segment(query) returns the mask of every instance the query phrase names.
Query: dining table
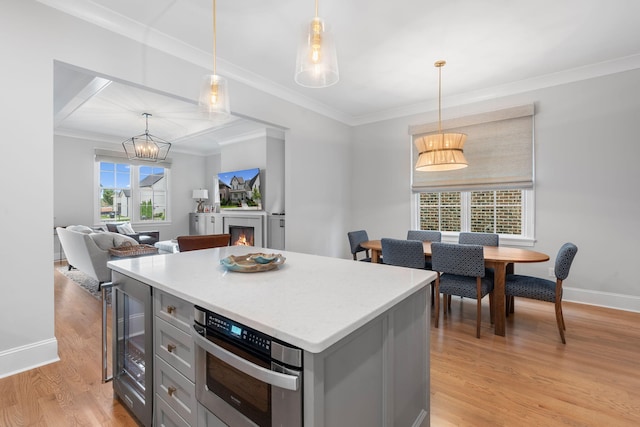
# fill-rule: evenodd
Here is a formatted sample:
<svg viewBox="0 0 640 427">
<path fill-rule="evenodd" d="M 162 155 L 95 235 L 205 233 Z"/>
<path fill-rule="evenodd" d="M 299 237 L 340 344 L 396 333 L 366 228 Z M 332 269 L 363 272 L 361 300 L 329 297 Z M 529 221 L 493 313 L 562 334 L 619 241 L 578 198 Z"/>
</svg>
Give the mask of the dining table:
<svg viewBox="0 0 640 427">
<path fill-rule="evenodd" d="M 505 285 L 507 272 L 513 273 L 513 263 L 529 263 L 544 262 L 550 260 L 549 255 L 544 253 L 526 249 L 503 246 L 484 246 L 483 248 L 485 267 L 493 268 L 494 272 L 494 331 L 495 335 L 505 336 L 505 321 L 506 317 L 505 290 Z M 382 247 L 381 240 L 371 240 L 360 243 L 360 246 L 371 251 L 371 262 L 380 263 L 382 256 Z M 431 242 L 423 242 L 423 245 L 425 257 L 431 258 Z"/>
</svg>

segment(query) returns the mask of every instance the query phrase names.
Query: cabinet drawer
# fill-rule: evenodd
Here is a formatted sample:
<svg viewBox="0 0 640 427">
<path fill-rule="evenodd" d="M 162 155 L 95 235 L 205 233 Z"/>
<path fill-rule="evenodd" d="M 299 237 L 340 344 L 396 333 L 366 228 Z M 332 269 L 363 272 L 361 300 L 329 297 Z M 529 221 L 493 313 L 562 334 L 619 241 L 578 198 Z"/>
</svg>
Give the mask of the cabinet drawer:
<svg viewBox="0 0 640 427">
<path fill-rule="evenodd" d="M 160 357 L 190 380 L 195 382 L 195 367 L 194 344 L 192 336 L 156 317 L 155 328 L 155 338 L 154 342 L 155 350 L 155 354 Z"/>
<path fill-rule="evenodd" d="M 193 304 L 187 302 L 171 295 L 161 292 L 156 292 L 154 295 L 154 305 L 155 315 L 187 333 L 189 333 L 193 324 L 193 314 L 194 308 Z"/>
<path fill-rule="evenodd" d="M 156 357 L 154 371 L 155 388 L 157 396 L 163 400 L 181 417 L 186 421 L 188 425 L 196 425 L 197 418 L 196 414 L 197 404 L 195 393 L 195 385 L 185 377 L 159 357 Z"/>
<path fill-rule="evenodd" d="M 173 410 L 163 399 L 156 395 L 156 425 L 164 427 L 191 427 L 188 423 Z"/>
</svg>

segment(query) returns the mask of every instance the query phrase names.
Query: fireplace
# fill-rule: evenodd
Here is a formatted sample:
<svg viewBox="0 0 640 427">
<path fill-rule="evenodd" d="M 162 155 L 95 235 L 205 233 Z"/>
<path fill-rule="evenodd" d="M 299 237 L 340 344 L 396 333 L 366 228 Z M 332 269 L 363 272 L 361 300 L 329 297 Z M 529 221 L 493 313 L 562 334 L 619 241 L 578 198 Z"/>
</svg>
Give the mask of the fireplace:
<svg viewBox="0 0 640 427">
<path fill-rule="evenodd" d="M 259 247 L 263 247 L 263 243 L 264 229 L 263 225 L 265 216 L 260 214 L 254 215 L 244 214 L 240 215 L 236 214 L 224 213 L 223 215 L 224 233 L 231 234 L 231 245 L 243 245 Z"/>
<path fill-rule="evenodd" d="M 231 246 L 254 246 L 254 231 L 255 231 L 254 227 L 240 226 L 229 226 L 229 233 L 231 236 L 230 242 Z"/>
</svg>

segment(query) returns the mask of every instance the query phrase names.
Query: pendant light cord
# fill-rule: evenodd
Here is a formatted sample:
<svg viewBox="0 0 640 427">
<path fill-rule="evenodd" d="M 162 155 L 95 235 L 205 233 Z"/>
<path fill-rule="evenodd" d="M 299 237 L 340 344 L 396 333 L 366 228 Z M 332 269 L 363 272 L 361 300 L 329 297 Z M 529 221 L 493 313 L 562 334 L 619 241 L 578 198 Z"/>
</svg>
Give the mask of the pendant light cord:
<svg viewBox="0 0 640 427">
<path fill-rule="evenodd" d="M 315 3 L 315 16 L 317 19 L 318 15 L 318 0 L 316 0 Z"/>
<path fill-rule="evenodd" d="M 215 76 L 216 72 L 216 0 L 213 0 L 213 53 L 213 73 Z"/>
<path fill-rule="evenodd" d="M 439 60 L 434 63 L 434 66 L 438 68 L 438 73 L 439 71 L 438 78 L 438 133 L 442 133 L 441 118 L 441 76 L 442 68 L 446 63 L 447 62 L 443 60 Z"/>
</svg>

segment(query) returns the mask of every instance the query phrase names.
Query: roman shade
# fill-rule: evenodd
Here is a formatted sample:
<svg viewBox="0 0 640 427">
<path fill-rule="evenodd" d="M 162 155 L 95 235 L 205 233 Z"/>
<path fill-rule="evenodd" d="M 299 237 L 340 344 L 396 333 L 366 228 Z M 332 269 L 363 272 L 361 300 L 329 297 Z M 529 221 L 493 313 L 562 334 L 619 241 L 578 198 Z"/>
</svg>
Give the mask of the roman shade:
<svg viewBox="0 0 640 427">
<path fill-rule="evenodd" d="M 141 160 L 130 160 L 124 152 L 114 151 L 102 149 L 95 149 L 95 160 L 99 162 L 121 163 L 126 164 L 142 166 L 161 167 L 167 169 L 171 169 L 171 159 L 166 159 L 162 161 L 154 162 L 145 161 Z"/>
<path fill-rule="evenodd" d="M 477 190 L 520 189 L 533 188 L 534 175 L 533 136 L 534 105 L 532 104 L 443 121 L 442 132 L 458 132 L 467 134 L 467 140 L 464 149 L 464 154 L 469 164 L 467 168 L 449 171 L 433 172 L 422 172 L 412 169 L 412 192 L 472 191 Z M 413 149 L 412 166 L 416 161 L 418 154 L 414 141 L 424 136 L 437 132 L 438 123 L 409 126 Z"/>
</svg>

